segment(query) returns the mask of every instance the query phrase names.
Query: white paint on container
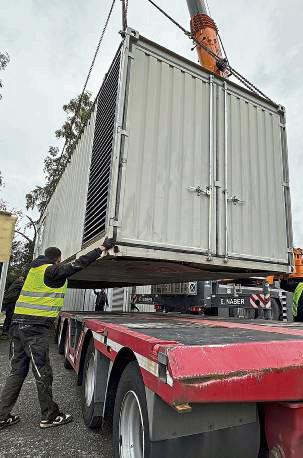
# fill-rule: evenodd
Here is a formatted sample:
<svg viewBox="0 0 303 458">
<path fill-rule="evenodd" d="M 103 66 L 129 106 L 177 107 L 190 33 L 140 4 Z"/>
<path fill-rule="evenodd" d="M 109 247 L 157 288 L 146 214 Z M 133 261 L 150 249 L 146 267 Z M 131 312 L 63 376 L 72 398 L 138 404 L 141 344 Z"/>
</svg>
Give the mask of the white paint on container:
<svg viewBox="0 0 303 458">
<path fill-rule="evenodd" d="M 95 311 L 95 303 L 96 297 L 92 289 L 76 289 L 68 288 L 64 300 L 64 304 L 63 311 Z"/>
<path fill-rule="evenodd" d="M 89 173 L 95 124 L 96 109 L 94 109 L 88 122 L 71 158 L 70 162 L 67 166 L 57 186 L 56 190 L 47 207 L 40 224 L 38 236 L 38 242 L 36 246 L 36 254 L 41 254 L 49 246 L 58 246 L 61 250 L 63 259 L 68 258 L 80 251 L 82 244 L 84 219 L 85 217 L 86 199 L 89 177 Z"/>
</svg>

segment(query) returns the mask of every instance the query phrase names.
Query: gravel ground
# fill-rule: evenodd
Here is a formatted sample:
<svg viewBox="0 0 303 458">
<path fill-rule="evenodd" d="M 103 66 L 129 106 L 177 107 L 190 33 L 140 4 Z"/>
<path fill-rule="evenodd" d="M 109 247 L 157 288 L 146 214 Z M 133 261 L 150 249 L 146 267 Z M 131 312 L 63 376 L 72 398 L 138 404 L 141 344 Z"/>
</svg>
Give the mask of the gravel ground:
<svg viewBox="0 0 303 458">
<path fill-rule="evenodd" d="M 75 372 L 64 369 L 62 356 L 58 355 L 55 345 L 51 343 L 51 358 L 54 374 L 54 398 L 59 405 L 63 412 L 71 413 L 74 417 L 73 423 L 60 427 L 43 430 L 39 429 L 40 413 L 34 377 L 31 372 L 25 382 L 13 413 L 20 415 L 22 421 L 14 426 L 0 431 L 0 457 L 37 458 L 56 457 L 87 457 L 112 458 L 111 437 L 108 435 L 104 436 L 99 432 L 88 430 L 83 423 L 80 404 L 80 388 L 76 383 Z M 9 343 L 0 339 L 0 389 L 2 389 L 8 370 L 8 351 Z"/>
</svg>

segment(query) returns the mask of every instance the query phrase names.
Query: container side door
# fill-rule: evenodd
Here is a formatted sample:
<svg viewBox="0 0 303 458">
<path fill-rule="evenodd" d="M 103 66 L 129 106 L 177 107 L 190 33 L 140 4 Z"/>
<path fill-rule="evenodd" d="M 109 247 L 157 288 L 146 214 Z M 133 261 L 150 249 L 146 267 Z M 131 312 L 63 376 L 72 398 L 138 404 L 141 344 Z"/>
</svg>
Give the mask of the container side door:
<svg viewBox="0 0 303 458">
<path fill-rule="evenodd" d="M 262 261 L 273 263 L 288 263 L 288 251 L 283 174 L 283 164 L 279 114 L 273 110 L 268 109 L 261 103 L 255 102 L 232 92 L 225 82 L 225 87 L 220 87 L 218 101 L 218 138 L 219 143 L 218 156 L 221 187 L 218 191 L 218 211 L 219 215 L 218 234 L 218 254 L 227 258 L 235 258 Z"/>
<path fill-rule="evenodd" d="M 141 48 L 137 45 L 133 47 L 132 53 L 134 57 L 130 75 L 126 128 L 128 133 L 127 160 L 123 189 L 121 188 L 119 225 L 117 234 L 118 240 L 122 242 L 166 249 L 204 253 L 215 250 L 215 215 L 213 194 L 207 195 L 207 188 L 213 178 L 213 164 L 210 137 L 213 133 L 210 106 L 213 102 L 208 78 L 203 79 L 181 68 L 176 62 L 168 60 Z M 209 203 L 211 199 L 211 212 Z"/>
</svg>

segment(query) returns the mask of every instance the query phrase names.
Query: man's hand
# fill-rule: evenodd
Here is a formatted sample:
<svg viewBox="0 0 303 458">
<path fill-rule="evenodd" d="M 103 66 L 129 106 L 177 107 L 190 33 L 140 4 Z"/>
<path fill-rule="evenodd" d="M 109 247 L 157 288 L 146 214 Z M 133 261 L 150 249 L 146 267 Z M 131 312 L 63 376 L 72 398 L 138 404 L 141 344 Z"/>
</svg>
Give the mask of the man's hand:
<svg viewBox="0 0 303 458">
<path fill-rule="evenodd" d="M 103 243 L 100 248 L 102 252 L 107 251 L 111 249 L 115 246 L 115 243 L 113 238 L 110 238 L 106 237 Z"/>
</svg>

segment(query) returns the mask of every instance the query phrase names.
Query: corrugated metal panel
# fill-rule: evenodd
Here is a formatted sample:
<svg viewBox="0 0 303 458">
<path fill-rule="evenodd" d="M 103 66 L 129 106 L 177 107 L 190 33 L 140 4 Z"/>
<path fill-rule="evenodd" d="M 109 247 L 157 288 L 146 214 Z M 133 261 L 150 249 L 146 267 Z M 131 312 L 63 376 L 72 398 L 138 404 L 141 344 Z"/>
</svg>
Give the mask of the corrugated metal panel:
<svg viewBox="0 0 303 458">
<path fill-rule="evenodd" d="M 145 285 L 141 286 L 137 286 L 136 289 L 136 294 L 151 294 L 151 289 L 152 289 L 151 285 Z"/>
<path fill-rule="evenodd" d="M 58 246 L 62 252 L 63 258 L 67 258 L 75 254 L 80 251 L 82 244 L 83 231 L 86 203 L 85 197 L 87 193 L 89 171 L 94 133 L 95 125 L 95 109 L 78 143 L 69 163 L 66 168 L 49 203 L 40 227 L 39 239 L 37 249 L 38 253 L 40 253 L 49 246 Z"/>
<path fill-rule="evenodd" d="M 119 81 L 120 63 L 121 54 L 119 51 L 102 85 L 98 98 L 98 104 L 95 127 L 94 139 L 87 199 L 84 231 L 83 240 L 84 244 L 104 232 L 107 214 L 108 195 L 110 178 L 115 124 L 116 117 L 118 85 Z"/>
<path fill-rule="evenodd" d="M 93 290 L 89 289 L 71 289 L 69 288 L 65 296 L 64 300 L 64 304 L 63 311 L 95 311 L 95 301 L 96 297 Z"/>
<path fill-rule="evenodd" d="M 282 112 L 280 108 L 263 100 L 234 84 L 212 76 L 195 64 L 145 39 L 127 35 L 121 51 L 122 58 L 119 73 L 117 104 L 115 114 L 114 140 L 108 143 L 113 150 L 104 163 L 100 153 L 98 128 L 95 135 L 96 167 L 102 166 L 96 174 L 92 165 L 90 193 L 108 193 L 106 209 L 100 200 L 96 208 L 93 204 L 94 198 L 89 196 L 85 237 L 87 250 L 103 233 L 116 236 L 122 253 L 119 262 L 102 262 L 75 275 L 75 281 L 105 282 L 103 286 L 190 281 L 222 277 L 229 268 L 287 271 L 287 251 L 292 242 L 286 147 Z M 81 244 L 89 172 L 87 160 L 83 165 L 83 155 L 79 153 L 79 164 L 73 158 L 61 180 L 47 210 L 43 244 L 62 244 L 65 258 L 77 253 Z M 105 173 L 110 185 L 95 184 L 108 165 L 112 155 L 111 174 Z M 107 108 L 104 104 L 99 114 L 101 119 L 106 119 Z M 206 270 L 202 275 L 197 266 Z M 177 261 L 178 265 L 165 261 Z M 141 264 L 133 258 L 142 259 Z M 212 276 L 216 269 L 218 277 Z M 90 226 L 89 218 L 95 221 Z M 234 203 L 229 199 L 235 196 Z M 113 103 L 110 110 L 113 115 Z"/>
<path fill-rule="evenodd" d="M 280 107 L 273 105 L 236 85 L 211 76 L 175 55 L 168 53 L 149 42 L 139 40 L 133 44 L 127 101 L 127 112 L 124 121 L 128 132 L 127 151 L 127 161 L 124 165 L 118 229 L 117 233 L 118 241 L 124 244 L 205 253 L 211 256 L 224 257 L 228 265 L 232 265 L 232 259 L 286 264 L 288 260 L 288 249 L 291 243 L 289 200 L 285 193 L 285 152 L 282 148 L 280 126 L 283 115 Z"/>
<path fill-rule="evenodd" d="M 221 219 L 221 225 L 218 229 L 218 254 L 230 257 L 249 258 L 275 262 L 287 262 L 288 257 L 287 246 L 287 235 L 285 211 L 282 149 L 280 131 L 280 114 L 263 106 L 258 105 L 243 94 L 239 95 L 233 91 L 233 87 L 218 87 L 218 118 L 217 137 L 222 146 L 217 152 L 218 168 L 219 177 L 222 178 L 222 187 L 218 189 L 218 198 L 219 204 L 218 215 Z M 225 201 L 225 190 L 227 190 L 227 201 Z M 225 234 L 225 226 L 227 222 L 227 234 Z"/>
<path fill-rule="evenodd" d="M 148 313 L 155 312 L 155 307 L 154 305 L 146 304 L 136 304 L 136 306 L 139 310 L 139 312 L 144 313 Z"/>
<path fill-rule="evenodd" d="M 209 234 L 208 220 L 209 216 L 209 199 L 214 204 L 214 200 L 203 193 L 199 196 L 188 188 L 199 186 L 203 191 L 208 187 L 213 175 L 213 165 L 210 156 L 210 127 L 213 131 L 213 123 L 210 119 L 210 104 L 213 105 L 208 77 L 204 73 L 197 77 L 169 61 L 160 58 L 137 45 L 132 50 L 134 60 L 131 67 L 126 128 L 129 133 L 127 149 L 128 153 L 124 188 L 121 203 L 121 226 L 118 233 L 119 241 L 131 243 L 139 243 L 208 252 L 209 244 L 208 240 Z M 215 214 L 213 210 L 210 215 L 211 221 L 211 232 L 210 249 L 214 253 L 215 245 Z"/>
<path fill-rule="evenodd" d="M 120 288 L 113 288 L 112 299 L 111 306 L 111 310 L 114 311 L 123 311 L 125 307 L 125 292 L 126 288 L 122 287 Z"/>
</svg>

